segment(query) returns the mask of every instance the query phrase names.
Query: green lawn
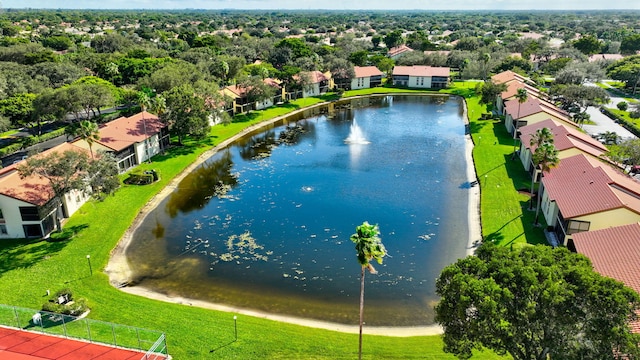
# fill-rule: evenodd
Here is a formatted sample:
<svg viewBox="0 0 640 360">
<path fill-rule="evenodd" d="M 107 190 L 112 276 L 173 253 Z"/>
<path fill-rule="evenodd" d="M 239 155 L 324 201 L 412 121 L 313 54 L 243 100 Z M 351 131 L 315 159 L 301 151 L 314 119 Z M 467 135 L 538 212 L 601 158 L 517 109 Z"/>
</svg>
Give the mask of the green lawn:
<svg viewBox="0 0 640 360">
<path fill-rule="evenodd" d="M 227 126 L 214 126 L 211 138 L 198 142 L 191 141 L 161 156 L 154 157 L 153 163 L 141 165 L 141 169 L 155 168 L 161 176 L 160 182 L 146 186 L 123 186 L 115 195 L 101 202 L 89 202 L 70 218 L 57 242 L 4 241 L 0 245 L 0 303 L 39 309 L 45 300 L 46 290 L 54 291 L 67 287 L 72 289 L 76 297 L 86 297 L 91 308 L 90 318 L 167 332 L 169 353 L 176 359 L 354 359 L 357 355 L 357 335 L 303 327 L 246 316 L 238 317 L 238 341 L 234 342 L 233 314 L 161 302 L 123 293 L 109 285 L 107 275 L 100 271 L 107 263 L 110 252 L 147 201 L 199 155 L 247 126 L 283 113 L 318 102 L 323 99 L 305 99 L 281 108 L 274 108 L 250 114 Z M 483 233 L 506 245 L 525 243 L 525 236 L 534 238 L 541 229 L 531 227 L 532 213 L 522 210 L 527 197 L 519 195 L 514 188 L 527 188 L 527 179 L 518 161 L 508 160 L 513 147 L 502 125 L 487 121 L 473 121 L 471 126 L 477 146 L 475 153 L 479 174 L 488 175 L 483 188 Z M 455 359 L 442 351 L 442 342 L 439 336 L 398 338 L 377 336 L 364 336 L 364 358 L 405 359 Z M 457 86 L 449 91 L 467 97 L 473 116 L 478 116 L 481 111 L 476 98 L 468 98 L 472 91 L 469 87 Z M 501 359 L 497 355 L 484 353 L 478 359 Z M 89 253 L 94 271 L 90 277 L 86 257 Z"/>
</svg>

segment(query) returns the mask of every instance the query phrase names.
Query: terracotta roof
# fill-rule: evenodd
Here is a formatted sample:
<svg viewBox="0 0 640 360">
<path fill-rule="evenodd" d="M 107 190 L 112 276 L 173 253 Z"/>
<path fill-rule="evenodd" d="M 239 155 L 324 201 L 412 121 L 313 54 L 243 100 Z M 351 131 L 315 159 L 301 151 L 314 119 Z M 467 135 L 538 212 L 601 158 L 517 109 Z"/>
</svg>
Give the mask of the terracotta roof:
<svg viewBox="0 0 640 360">
<path fill-rule="evenodd" d="M 393 70 L 393 75 L 396 76 L 400 75 L 417 76 L 427 76 L 450 77 L 450 67 L 436 67 L 413 65 L 415 66 L 395 66 Z"/>
<path fill-rule="evenodd" d="M 244 97 L 251 87 L 239 86 L 236 84 L 224 87 L 223 94 L 225 89 L 232 93 L 234 98 L 240 98 Z M 281 88 L 281 81 L 276 79 L 266 78 L 262 80 L 265 84 L 279 89 Z"/>
<path fill-rule="evenodd" d="M 317 83 L 318 83 L 329 80 L 325 74 L 319 71 L 315 70 L 316 71 L 304 72 L 304 74 L 308 74 L 310 78 L 312 84 Z M 299 79 L 298 75 L 294 76 L 294 79 Z"/>
<path fill-rule="evenodd" d="M 609 172 L 616 172 L 612 168 L 596 159 L 588 158 L 584 155 L 581 154 L 562 159 L 557 167 L 552 169 L 542 179 L 545 189 L 548 193 L 551 200 L 555 201 L 560 211 L 565 219 L 621 208 L 625 208 L 640 215 L 640 184 L 628 179 L 631 183 L 622 180 L 623 175 L 619 173 L 613 177 L 609 176 Z"/>
<path fill-rule="evenodd" d="M 3 169 L 0 173 L 0 194 L 35 205 L 40 206 L 44 205 L 54 197 L 54 193 L 48 180 L 37 176 L 31 176 L 21 179 L 16 168 L 25 162 L 23 161 Z M 83 149 L 66 142 L 55 147 L 33 156 L 45 156 L 54 153 L 63 153 L 70 150 L 88 153 L 88 150 Z"/>
<path fill-rule="evenodd" d="M 387 54 L 390 58 L 391 57 L 402 54 L 402 53 L 407 52 L 413 51 L 414 50 L 410 48 L 404 44 L 403 44 L 396 47 L 394 47 L 388 50 Z"/>
<path fill-rule="evenodd" d="M 542 112 L 567 122 L 571 122 L 569 116 L 562 110 L 552 104 L 532 96 L 530 96 L 525 103 L 520 104 L 517 99 L 513 99 L 509 100 L 505 103 L 506 113 L 515 119 L 521 119 L 534 114 Z"/>
<path fill-rule="evenodd" d="M 524 83 L 519 80 L 506 81 L 507 89 L 501 93 L 501 98 L 504 100 L 508 100 L 513 98 L 517 95 L 518 89 L 525 89 L 527 92 L 529 97 L 533 96 L 534 97 L 540 98 L 540 91 L 534 87 Z"/>
<path fill-rule="evenodd" d="M 635 223 L 600 230 L 583 232 L 573 234 L 573 239 L 577 252 L 585 255 L 590 258 L 596 271 L 601 274 L 615 279 L 620 281 L 640 294 L 640 224 Z"/>
<path fill-rule="evenodd" d="M 525 81 L 525 77 L 510 70 L 508 70 L 492 76 L 491 79 L 494 83 L 499 84 L 509 82 L 515 80 L 519 80 L 517 81 L 523 82 Z"/>
<path fill-rule="evenodd" d="M 529 147 L 531 137 L 535 134 L 538 129 L 547 128 L 554 134 L 554 144 L 557 150 L 561 151 L 569 149 L 575 148 L 595 157 L 599 157 L 607 151 L 607 147 L 587 134 L 581 132 L 577 127 L 562 125 L 551 119 L 547 119 L 530 125 L 524 126 L 519 129 L 521 135 L 520 137 L 525 147 L 533 152 L 535 151 L 535 147 Z"/>
<path fill-rule="evenodd" d="M 364 67 L 354 66 L 355 78 L 361 78 L 375 76 L 381 76 L 382 72 L 375 66 L 368 66 Z"/>
<path fill-rule="evenodd" d="M 433 51 L 425 50 L 424 53 L 426 55 L 438 54 L 442 55 L 447 56 L 450 54 L 450 51 L 446 50 L 439 50 Z"/>
<path fill-rule="evenodd" d="M 604 276 L 612 278 L 621 282 L 638 293 L 640 293 L 640 224 L 635 223 L 610 228 L 573 234 L 573 239 L 577 252 L 587 256 L 591 261 L 595 271 Z M 629 324 L 633 333 L 640 333 L 640 321 L 636 321 Z"/>
<path fill-rule="evenodd" d="M 112 121 L 100 128 L 100 139 L 96 142 L 115 151 L 119 151 L 133 144 L 141 142 L 147 138 L 160 132 L 161 129 L 167 126 L 157 116 L 145 111 L 134 115 L 130 117 L 122 117 Z"/>
</svg>

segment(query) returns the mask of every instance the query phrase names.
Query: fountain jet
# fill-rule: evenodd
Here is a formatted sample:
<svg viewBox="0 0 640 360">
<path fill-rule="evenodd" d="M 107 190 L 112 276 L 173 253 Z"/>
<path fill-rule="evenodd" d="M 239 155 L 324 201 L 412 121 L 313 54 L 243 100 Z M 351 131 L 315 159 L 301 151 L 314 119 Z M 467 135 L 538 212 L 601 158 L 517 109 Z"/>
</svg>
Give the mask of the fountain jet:
<svg viewBox="0 0 640 360">
<path fill-rule="evenodd" d="M 352 124 L 350 128 L 350 133 L 348 137 L 344 140 L 345 143 L 350 144 L 369 144 L 370 142 L 365 138 L 361 128 L 358 125 L 355 119 L 354 119 Z"/>
</svg>

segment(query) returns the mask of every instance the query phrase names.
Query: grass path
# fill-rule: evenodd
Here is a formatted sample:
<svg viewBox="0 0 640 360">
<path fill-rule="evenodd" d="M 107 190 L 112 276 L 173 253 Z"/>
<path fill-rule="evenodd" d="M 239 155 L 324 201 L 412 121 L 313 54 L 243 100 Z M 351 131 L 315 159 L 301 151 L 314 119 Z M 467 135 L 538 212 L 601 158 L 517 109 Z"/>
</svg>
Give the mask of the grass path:
<svg viewBox="0 0 640 360">
<path fill-rule="evenodd" d="M 106 275 L 102 271 L 112 250 L 145 203 L 202 153 L 239 131 L 258 122 L 322 101 L 322 99 L 304 99 L 283 108 L 275 108 L 253 113 L 226 127 L 216 126 L 212 131 L 212 137 L 199 143 L 191 142 L 164 155 L 155 157 L 153 163 L 140 165 L 140 170 L 155 168 L 162 177 L 158 183 L 145 187 L 123 186 L 116 194 L 102 202 L 91 202 L 82 207 L 67 223 L 63 235 L 68 241 L 44 242 L 5 241 L 0 246 L 0 303 L 39 309 L 45 300 L 46 290 L 56 291 L 66 287 L 71 288 L 77 296 L 86 298 L 91 309 L 90 318 L 163 331 L 167 334 L 169 352 L 177 359 L 350 359 L 357 357 L 357 335 L 310 328 L 276 322 L 254 317 L 239 316 L 238 321 L 238 341 L 234 341 L 233 314 L 162 302 L 124 293 L 110 286 Z M 499 127 L 490 122 L 478 122 L 472 119 L 473 136 L 478 147 L 475 153 L 479 174 L 492 174 L 488 183 L 494 190 L 494 184 L 504 184 L 495 191 L 483 191 L 483 234 L 500 234 L 504 243 L 514 237 L 514 242 L 524 243 L 524 236 L 514 236 L 521 232 L 526 234 L 527 212 L 521 221 L 504 221 L 522 214 L 520 205 L 524 199 L 514 194 L 502 199 L 500 194 L 513 192 L 513 184 L 525 185 L 526 177 L 517 181 L 508 179 L 512 168 L 502 155 L 508 153 L 509 146 L 505 144 L 494 145 L 493 141 L 505 141 Z M 405 359 L 455 359 L 442 351 L 442 342 L 439 336 L 405 337 L 364 336 L 364 358 Z M 480 116 L 476 98 L 468 98 L 474 116 Z M 484 352 L 479 359 L 498 359 L 503 357 Z M 86 257 L 89 253 L 94 270 L 90 277 Z M 469 90 L 458 88 L 453 91 L 468 95 Z M 367 94 L 365 92 L 350 92 L 345 95 Z M 511 211 L 506 209 L 516 204 L 518 208 Z M 497 200 L 497 205 L 484 205 Z"/>
</svg>

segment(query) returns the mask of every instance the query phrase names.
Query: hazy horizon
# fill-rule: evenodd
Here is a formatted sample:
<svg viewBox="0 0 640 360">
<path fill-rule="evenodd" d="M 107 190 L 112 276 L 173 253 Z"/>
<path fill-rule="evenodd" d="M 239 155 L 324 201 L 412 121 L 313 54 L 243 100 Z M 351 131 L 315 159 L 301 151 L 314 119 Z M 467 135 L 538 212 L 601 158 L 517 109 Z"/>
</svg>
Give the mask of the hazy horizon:
<svg viewBox="0 0 640 360">
<path fill-rule="evenodd" d="M 567 10 L 572 11 L 595 10 L 640 10 L 640 0 L 618 0 L 614 2 L 601 0 L 568 0 L 564 1 L 552 0 L 435 0 L 427 2 L 420 0 L 408 0 L 400 2 L 393 2 L 385 0 L 353 1 L 325 0 L 311 0 L 307 1 L 293 0 L 123 0 L 109 0 L 98 2 L 86 0 L 27 0 L 21 1 L 15 0 L 1 2 L 3 8 L 20 9 L 30 8 L 37 9 L 97 9 L 177 10 L 193 9 L 212 10 L 232 9 L 241 10 L 428 10 Z"/>
</svg>

